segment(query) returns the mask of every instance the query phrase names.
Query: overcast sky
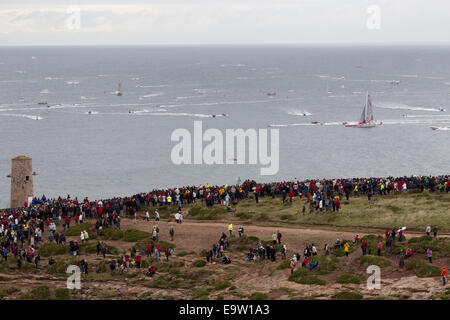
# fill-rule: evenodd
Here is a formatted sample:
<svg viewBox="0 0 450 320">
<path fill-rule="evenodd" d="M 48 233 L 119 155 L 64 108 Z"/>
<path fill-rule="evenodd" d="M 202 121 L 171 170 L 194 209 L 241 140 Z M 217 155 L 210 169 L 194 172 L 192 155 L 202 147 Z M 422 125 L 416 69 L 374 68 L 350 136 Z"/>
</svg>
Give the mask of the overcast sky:
<svg viewBox="0 0 450 320">
<path fill-rule="evenodd" d="M 376 44 L 441 43 L 450 44 L 450 0 L 221 0 L 109 0 L 0 0 L 0 45 L 105 45 L 188 44 L 322 44 Z"/>
</svg>

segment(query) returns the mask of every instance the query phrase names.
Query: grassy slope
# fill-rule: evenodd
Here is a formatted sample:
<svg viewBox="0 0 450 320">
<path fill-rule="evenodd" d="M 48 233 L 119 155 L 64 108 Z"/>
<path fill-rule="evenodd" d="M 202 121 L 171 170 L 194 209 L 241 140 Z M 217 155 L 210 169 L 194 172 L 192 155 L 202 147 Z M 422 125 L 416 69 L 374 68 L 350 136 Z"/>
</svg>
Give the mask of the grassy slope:
<svg viewBox="0 0 450 320">
<path fill-rule="evenodd" d="M 249 224 L 268 224 L 273 225 L 277 224 L 317 226 L 321 228 L 326 226 L 336 228 L 357 227 L 362 229 L 367 228 L 377 228 L 381 229 L 406 226 L 411 230 L 423 232 L 427 224 L 438 226 L 439 232 L 450 232 L 450 194 L 445 194 L 424 192 L 416 194 L 404 194 L 376 197 L 369 204 L 366 197 L 352 198 L 348 201 L 342 199 L 341 212 L 327 212 L 309 213 L 309 208 L 307 204 L 305 217 L 301 212 L 305 199 L 301 200 L 297 197 L 292 204 L 287 202 L 283 205 L 280 198 L 262 197 L 257 205 L 252 199 L 240 202 L 235 208 L 235 213 L 220 213 L 209 219 L 220 220 L 238 219 L 249 222 Z M 191 206 L 184 206 L 184 210 L 190 210 Z"/>
</svg>

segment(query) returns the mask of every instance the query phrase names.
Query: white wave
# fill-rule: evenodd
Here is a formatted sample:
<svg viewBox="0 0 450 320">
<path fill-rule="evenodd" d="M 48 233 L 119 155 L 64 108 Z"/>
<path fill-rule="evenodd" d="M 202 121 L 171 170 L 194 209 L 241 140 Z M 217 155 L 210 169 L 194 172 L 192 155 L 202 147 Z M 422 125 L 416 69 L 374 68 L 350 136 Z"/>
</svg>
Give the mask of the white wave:
<svg viewBox="0 0 450 320">
<path fill-rule="evenodd" d="M 445 79 L 444 77 L 436 76 L 424 76 L 425 79 L 437 80 L 441 80 Z"/>
<path fill-rule="evenodd" d="M 68 81 L 65 81 L 66 84 L 71 85 L 76 85 L 80 84 L 80 81 L 76 80 L 72 80 Z"/>
<path fill-rule="evenodd" d="M 33 120 L 42 120 L 45 118 L 35 115 L 18 114 L 0 114 L 0 116 L 4 116 L 19 117 L 27 118 Z"/>
<path fill-rule="evenodd" d="M 90 98 L 84 97 L 86 96 L 81 96 L 80 99 L 83 100 L 87 100 Z"/>
<path fill-rule="evenodd" d="M 299 126 L 314 126 L 320 124 L 318 123 L 293 123 L 291 124 L 271 124 L 267 126 L 272 127 L 282 127 Z"/>
<path fill-rule="evenodd" d="M 315 75 L 316 77 L 323 78 L 328 78 L 331 76 L 329 75 Z"/>
<path fill-rule="evenodd" d="M 418 74 L 394 74 L 394 76 L 401 77 L 413 78 L 417 78 L 419 77 Z"/>
<path fill-rule="evenodd" d="M 226 114 L 220 114 L 214 115 L 208 114 L 188 113 L 183 113 L 163 112 L 140 112 L 136 111 L 135 113 L 141 115 L 160 116 L 183 116 L 194 117 L 207 118 L 224 117 L 229 116 Z"/>
<path fill-rule="evenodd" d="M 309 116 L 313 115 L 309 112 L 305 110 L 292 110 L 288 111 L 289 116 L 290 115 L 299 116 Z"/>
<path fill-rule="evenodd" d="M 166 87 L 169 85 L 136 85 L 136 87 L 141 88 L 159 88 Z"/>
<path fill-rule="evenodd" d="M 383 103 L 375 105 L 375 107 L 386 109 L 401 110 L 421 111 L 425 111 L 440 112 L 445 111 L 445 109 L 442 110 L 438 108 L 415 107 L 404 104 L 398 103 Z"/>
<path fill-rule="evenodd" d="M 248 77 L 236 77 L 236 80 L 247 80 L 250 78 Z"/>
<path fill-rule="evenodd" d="M 0 80 L 0 83 L 12 83 L 19 82 L 19 80 Z"/>
<path fill-rule="evenodd" d="M 238 64 L 221 64 L 220 67 L 243 67 L 247 66 L 244 64 L 240 64 L 240 63 Z"/>
<path fill-rule="evenodd" d="M 198 98 L 201 96 L 195 95 L 193 96 L 180 96 L 175 98 L 175 99 L 180 100 L 190 99 L 194 98 Z"/>
<path fill-rule="evenodd" d="M 14 72 L 21 74 L 26 74 L 27 72 L 23 70 L 18 70 Z"/>
<path fill-rule="evenodd" d="M 51 92 L 47 89 L 44 89 L 40 91 L 40 94 L 48 94 Z"/>
<path fill-rule="evenodd" d="M 148 98 L 164 95 L 165 93 L 163 92 L 156 92 L 158 93 L 149 94 L 141 96 L 138 98 L 141 100 L 144 98 Z"/>
<path fill-rule="evenodd" d="M 430 118 L 443 117 L 441 118 L 446 119 L 448 117 L 450 117 L 450 115 L 445 114 L 431 115 L 425 114 L 427 115 L 414 115 L 404 114 L 403 117 L 406 118 Z"/>
<path fill-rule="evenodd" d="M 50 77 L 45 77 L 45 80 L 61 80 L 64 78 L 58 77 L 52 77 L 48 76 Z"/>
<path fill-rule="evenodd" d="M 213 102 L 197 103 L 181 104 L 163 105 L 164 107 L 169 108 L 179 107 L 196 106 L 209 106 L 224 105 L 243 104 L 247 104 L 268 103 L 274 103 L 275 101 L 279 102 L 286 101 L 281 99 L 276 100 L 270 99 L 272 100 L 259 100 L 237 101 L 223 101 Z M 301 98 L 292 98 L 288 100 L 290 101 L 303 99 Z"/>
</svg>

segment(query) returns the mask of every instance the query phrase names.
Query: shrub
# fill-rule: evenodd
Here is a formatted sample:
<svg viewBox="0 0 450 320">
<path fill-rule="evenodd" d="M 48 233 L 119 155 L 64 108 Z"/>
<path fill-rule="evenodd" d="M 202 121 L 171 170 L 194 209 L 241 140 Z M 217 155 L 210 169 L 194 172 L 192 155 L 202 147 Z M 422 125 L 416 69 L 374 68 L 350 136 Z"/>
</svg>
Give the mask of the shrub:
<svg viewBox="0 0 450 320">
<path fill-rule="evenodd" d="M 97 235 L 100 236 L 105 240 L 121 240 L 124 236 L 124 234 L 122 230 L 120 230 L 112 228 L 104 228 L 106 229 L 99 230 L 97 231 Z"/>
<path fill-rule="evenodd" d="M 375 265 L 380 267 L 381 268 L 389 266 L 391 266 L 391 262 L 388 260 L 380 256 L 366 255 L 365 256 L 361 256 L 359 259 L 360 264 L 363 265 L 364 268 L 366 268 L 371 265 Z"/>
<path fill-rule="evenodd" d="M 194 261 L 192 265 L 195 267 L 204 267 L 206 265 L 206 261 L 204 260 L 198 260 Z"/>
<path fill-rule="evenodd" d="M 244 212 L 236 212 L 235 215 L 237 217 L 245 219 L 251 219 L 253 215 L 252 216 L 252 212 L 248 212 L 242 211 Z"/>
<path fill-rule="evenodd" d="M 251 300 L 268 300 L 270 299 L 268 295 L 264 293 L 258 292 L 253 292 L 249 298 Z"/>
<path fill-rule="evenodd" d="M 288 269 L 290 266 L 290 261 L 287 260 L 282 262 L 278 265 L 277 270 L 281 270 Z"/>
<path fill-rule="evenodd" d="M 29 297 L 31 298 L 31 300 L 49 300 L 51 295 L 50 290 L 48 286 L 39 286 L 35 288 L 29 293 Z M 30 299 L 27 299 L 25 300 L 29 300 Z"/>
<path fill-rule="evenodd" d="M 210 220 L 215 219 L 219 216 L 227 213 L 227 211 L 224 207 L 220 207 L 216 206 L 216 207 L 211 209 L 202 207 L 197 205 L 194 205 L 189 211 L 189 215 L 193 217 L 194 219 L 203 220 Z"/>
<path fill-rule="evenodd" d="M 104 260 L 98 263 L 96 267 L 96 273 L 106 273 L 109 269 L 109 267 L 110 261 Z"/>
<path fill-rule="evenodd" d="M 438 277 L 442 274 L 440 268 L 429 263 L 418 259 L 412 259 L 406 264 L 406 268 L 409 270 L 415 270 L 417 278 L 418 277 L 422 277 L 420 278 L 429 277 Z"/>
<path fill-rule="evenodd" d="M 47 257 L 59 255 L 63 255 L 64 254 L 69 253 L 69 247 L 65 245 L 61 244 L 51 243 L 45 243 L 41 246 L 40 247 L 39 252 L 42 257 Z"/>
<path fill-rule="evenodd" d="M 361 283 L 361 279 L 357 276 L 353 274 L 347 272 L 345 273 L 344 273 L 340 276 L 337 278 L 336 282 L 342 284 L 359 284 Z"/>
<path fill-rule="evenodd" d="M 231 286 L 231 283 L 229 281 L 225 280 L 226 281 L 222 281 L 218 283 L 214 286 L 214 290 L 218 291 L 223 290 Z"/>
<path fill-rule="evenodd" d="M 89 238 L 91 238 L 91 232 L 93 224 L 91 223 L 81 223 L 83 224 L 75 225 L 73 226 L 68 229 L 67 230 L 65 233 L 66 236 L 77 236 L 79 237 L 81 233 L 81 231 L 87 231 L 89 235 Z"/>
<path fill-rule="evenodd" d="M 70 295 L 69 289 L 65 288 L 57 288 L 55 291 L 55 298 L 58 300 L 68 300 Z"/>
<path fill-rule="evenodd" d="M 69 265 L 70 264 L 63 261 L 57 261 L 56 263 L 48 267 L 47 272 L 51 274 L 55 274 L 60 275 L 66 274 L 66 271 Z"/>
<path fill-rule="evenodd" d="M 148 238 L 152 235 L 149 233 L 144 231 L 132 229 L 128 229 L 130 230 L 126 230 L 123 237 L 123 240 L 129 242 L 136 242 L 140 240 L 142 240 L 146 238 Z"/>
<path fill-rule="evenodd" d="M 287 281 L 291 281 L 302 284 L 310 284 L 325 285 L 326 281 L 322 279 L 321 279 L 308 270 L 306 269 L 299 269 L 293 272 L 289 277 Z"/>
<path fill-rule="evenodd" d="M 159 272 L 168 272 L 172 270 L 174 268 L 179 268 L 184 266 L 184 261 L 171 261 L 167 262 L 161 263 L 159 265 L 155 266 L 155 269 Z"/>
<path fill-rule="evenodd" d="M 316 258 L 319 262 L 319 264 L 317 267 L 316 274 L 321 275 L 325 275 L 330 273 L 334 271 L 337 267 L 338 262 L 339 262 L 338 258 L 337 258 L 333 256 L 321 256 Z"/>
<path fill-rule="evenodd" d="M 199 298 L 203 300 L 205 297 L 207 298 L 209 294 L 213 289 L 212 287 L 202 286 L 200 286 L 194 290 L 193 298 Z"/>
<path fill-rule="evenodd" d="M 344 248 L 342 247 L 338 248 L 340 249 L 333 250 L 333 255 L 337 257 L 341 257 L 345 256 Z M 346 242 L 350 244 L 349 250 L 349 254 L 350 254 L 356 250 L 356 245 L 351 242 L 353 241 L 347 240 L 343 240 L 343 243 L 347 243 Z"/>
<path fill-rule="evenodd" d="M 446 238 L 440 238 L 436 239 L 436 240 L 429 236 L 423 236 L 421 237 L 411 238 L 408 242 L 408 247 L 412 249 L 414 253 L 426 253 L 427 249 L 431 249 L 433 252 L 433 257 L 438 258 L 443 257 L 447 257 L 450 250 L 450 239 Z"/>
<path fill-rule="evenodd" d="M 336 300 L 358 300 L 362 299 L 362 295 L 359 294 L 355 292 L 351 292 L 345 291 L 344 292 L 340 292 L 333 296 L 333 299 Z"/>
</svg>

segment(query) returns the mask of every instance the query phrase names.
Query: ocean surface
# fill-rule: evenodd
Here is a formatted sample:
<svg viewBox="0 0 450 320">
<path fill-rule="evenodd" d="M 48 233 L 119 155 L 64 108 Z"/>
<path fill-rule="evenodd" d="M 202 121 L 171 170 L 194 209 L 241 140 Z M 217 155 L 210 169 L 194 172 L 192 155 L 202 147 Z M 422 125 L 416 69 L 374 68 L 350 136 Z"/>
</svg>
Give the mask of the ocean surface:
<svg viewBox="0 0 450 320">
<path fill-rule="evenodd" d="M 450 131 L 433 131 L 429 126 L 450 126 L 450 47 L 413 47 L 239 46 L 191 47 L 162 46 L 158 47 L 0 47 L 0 207 L 9 206 L 11 158 L 23 154 L 33 158 L 35 194 L 50 197 L 65 195 L 94 198 L 129 195 L 158 187 L 189 185 L 234 183 L 238 177 L 269 181 L 298 178 L 322 178 L 424 174 L 449 174 Z M 278 173 L 272 176 L 260 176 L 260 165 L 173 165 L 170 152 L 175 144 L 169 139 L 176 128 L 185 128 L 192 132 L 194 120 L 202 120 L 204 129 L 280 129 L 280 165 Z M 341 122 L 359 121 L 367 91 L 371 94 L 375 119 L 384 122 L 382 126 L 371 129 L 345 128 Z M 115 95 L 120 80 L 123 96 Z M 314 120 L 324 124 L 311 124 Z"/>
</svg>

